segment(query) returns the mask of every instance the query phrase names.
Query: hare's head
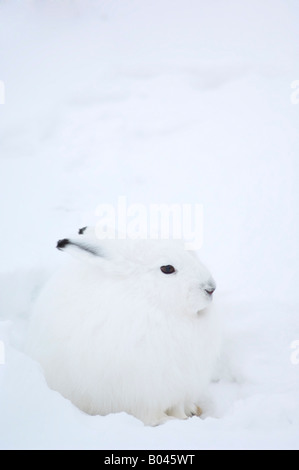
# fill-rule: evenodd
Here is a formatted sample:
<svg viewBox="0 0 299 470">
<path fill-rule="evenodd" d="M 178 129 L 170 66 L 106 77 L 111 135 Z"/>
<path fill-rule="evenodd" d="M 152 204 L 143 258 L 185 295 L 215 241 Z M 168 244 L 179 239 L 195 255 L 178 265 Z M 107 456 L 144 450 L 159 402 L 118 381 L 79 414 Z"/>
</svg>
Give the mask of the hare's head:
<svg viewBox="0 0 299 470">
<path fill-rule="evenodd" d="M 91 228 L 79 230 L 79 235 L 71 238 L 60 240 L 57 245 L 58 250 L 68 251 L 86 263 L 90 263 L 99 268 L 94 270 L 96 276 L 99 272 L 99 278 L 105 273 L 105 279 L 111 279 L 116 289 L 126 289 L 129 297 L 170 313 L 175 313 L 187 315 L 195 315 L 209 305 L 212 300 L 216 285 L 209 271 L 199 260 L 194 252 L 185 251 L 183 242 L 170 240 L 124 240 L 98 239 L 95 234 L 95 230 Z"/>
</svg>

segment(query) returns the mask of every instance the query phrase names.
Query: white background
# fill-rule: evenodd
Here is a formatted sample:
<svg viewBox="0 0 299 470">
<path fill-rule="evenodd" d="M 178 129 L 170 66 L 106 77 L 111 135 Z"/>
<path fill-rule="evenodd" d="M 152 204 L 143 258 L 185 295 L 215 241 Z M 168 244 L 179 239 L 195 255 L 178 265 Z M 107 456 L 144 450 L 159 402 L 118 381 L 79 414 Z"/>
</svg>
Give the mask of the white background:
<svg viewBox="0 0 299 470">
<path fill-rule="evenodd" d="M 0 1 L 0 78 L 6 86 L 5 104 L 0 106 L 0 212 L 1 216 L 0 271 L 0 338 L 6 345 L 6 365 L 0 367 L 0 448 L 299 448 L 299 366 L 291 363 L 291 343 L 299 339 L 298 305 L 298 197 L 299 105 L 292 104 L 292 82 L 299 79 L 299 8 L 297 0 L 187 0 Z M 64 256 L 55 250 L 55 243 L 79 227 L 96 221 L 94 213 L 100 203 L 114 203 L 123 195 L 132 203 L 198 203 L 204 205 L 204 245 L 199 254 L 212 271 L 218 285 L 215 301 L 224 321 L 226 336 L 220 382 L 211 385 L 211 394 L 215 402 L 215 415 L 203 421 L 196 418 L 183 422 L 174 421 L 158 428 L 146 428 L 138 421 L 124 414 L 105 417 L 86 417 L 59 395 L 47 388 L 38 365 L 17 350 L 23 338 L 32 300 L 47 277 Z"/>
</svg>

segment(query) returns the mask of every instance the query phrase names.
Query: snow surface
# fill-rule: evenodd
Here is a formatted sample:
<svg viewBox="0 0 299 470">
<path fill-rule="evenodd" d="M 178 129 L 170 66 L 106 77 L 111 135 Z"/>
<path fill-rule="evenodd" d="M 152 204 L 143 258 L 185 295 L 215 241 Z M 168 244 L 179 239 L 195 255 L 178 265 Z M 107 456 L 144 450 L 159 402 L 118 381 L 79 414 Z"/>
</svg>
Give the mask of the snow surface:
<svg viewBox="0 0 299 470">
<path fill-rule="evenodd" d="M 0 106 L 0 186 L 1 190 L 0 339 L 5 345 L 5 365 L 0 365 L 0 449 L 262 449 L 299 449 L 299 365 L 291 362 L 292 343 L 299 340 L 298 251 L 299 226 L 296 215 L 298 200 L 299 105 L 291 104 L 292 83 L 299 78 L 298 0 L 188 0 L 14 1 L 0 2 L 0 78 L 6 85 L 6 103 Z M 204 420 L 172 421 L 160 427 L 150 428 L 126 414 L 97 417 L 86 416 L 58 394 L 48 389 L 39 366 L 21 352 L 31 303 L 50 274 L 66 258 L 55 250 L 55 242 L 79 227 L 96 222 L 95 209 L 100 203 L 114 203 L 123 195 L 132 203 L 203 203 L 205 212 L 205 242 L 199 256 L 207 263 L 219 285 L 215 301 L 223 319 L 226 337 L 218 381 L 210 385 L 214 404 L 214 415 Z"/>
</svg>

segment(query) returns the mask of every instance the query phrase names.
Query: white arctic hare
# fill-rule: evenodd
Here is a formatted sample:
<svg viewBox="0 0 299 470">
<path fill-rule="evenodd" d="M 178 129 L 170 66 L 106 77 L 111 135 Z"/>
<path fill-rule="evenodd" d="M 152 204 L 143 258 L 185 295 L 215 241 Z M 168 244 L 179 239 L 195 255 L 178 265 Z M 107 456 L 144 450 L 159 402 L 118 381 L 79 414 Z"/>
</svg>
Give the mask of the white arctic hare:
<svg viewBox="0 0 299 470">
<path fill-rule="evenodd" d="M 184 250 L 183 243 L 172 241 L 137 240 L 98 240 L 93 229 L 81 229 L 78 236 L 58 241 L 57 248 L 74 254 L 75 259 L 48 283 L 36 303 L 30 327 L 27 348 L 30 355 L 41 363 L 49 386 L 70 400 L 82 410 L 93 415 L 103 415 L 124 411 L 142 420 L 145 424 L 156 425 L 173 417 L 184 419 L 197 413 L 212 375 L 219 344 L 218 323 L 214 312 L 207 308 L 211 302 L 215 284 L 209 272 L 200 262 L 194 254 Z"/>
</svg>

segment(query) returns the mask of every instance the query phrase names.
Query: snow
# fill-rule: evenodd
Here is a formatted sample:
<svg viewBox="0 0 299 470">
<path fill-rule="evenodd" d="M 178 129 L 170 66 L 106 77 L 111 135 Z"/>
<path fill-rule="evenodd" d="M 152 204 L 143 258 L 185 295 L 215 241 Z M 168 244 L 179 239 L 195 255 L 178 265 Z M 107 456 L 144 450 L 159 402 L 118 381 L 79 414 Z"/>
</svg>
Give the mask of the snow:
<svg viewBox="0 0 299 470">
<path fill-rule="evenodd" d="M 298 307 L 298 244 L 299 226 L 296 216 L 298 197 L 299 106 L 292 97 L 292 84 L 298 79 L 299 37 L 297 22 L 299 8 L 297 0 L 250 1 L 154 0 L 150 2 L 133 0 L 35 1 L 1 1 L 0 6 L 0 79 L 5 85 L 5 104 L 0 106 L 0 185 L 1 189 L 0 340 L 5 346 L 5 365 L 0 365 L 0 449 L 263 449 L 299 449 L 299 365 L 292 359 L 299 336 Z M 151 429 L 126 414 L 97 417 L 86 416 L 57 393 L 48 389 L 39 366 L 21 352 L 32 302 L 44 282 L 65 258 L 55 250 L 55 242 L 77 228 L 96 222 L 95 210 L 102 203 L 117 203 L 119 196 L 126 196 L 130 203 L 195 203 L 204 205 L 204 245 L 199 254 L 209 267 L 218 283 L 215 303 L 222 316 L 226 338 L 217 381 L 211 384 L 211 396 L 214 400 L 213 413 L 204 420 L 173 421 Z"/>
</svg>

